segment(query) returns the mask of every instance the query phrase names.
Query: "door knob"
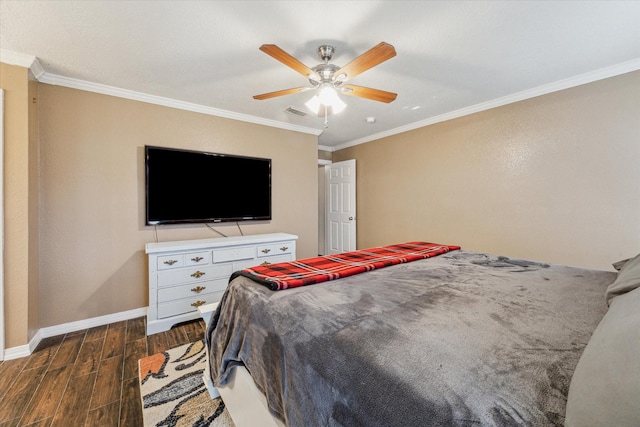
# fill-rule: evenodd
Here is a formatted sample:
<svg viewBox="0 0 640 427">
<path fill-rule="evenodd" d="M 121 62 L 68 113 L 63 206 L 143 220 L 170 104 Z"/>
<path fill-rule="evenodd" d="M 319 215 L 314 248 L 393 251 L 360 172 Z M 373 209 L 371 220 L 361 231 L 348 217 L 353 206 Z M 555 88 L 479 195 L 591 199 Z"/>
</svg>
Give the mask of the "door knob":
<svg viewBox="0 0 640 427">
<path fill-rule="evenodd" d="M 349 217 L 350 222 L 351 221 L 355 219 L 353 217 Z"/>
</svg>

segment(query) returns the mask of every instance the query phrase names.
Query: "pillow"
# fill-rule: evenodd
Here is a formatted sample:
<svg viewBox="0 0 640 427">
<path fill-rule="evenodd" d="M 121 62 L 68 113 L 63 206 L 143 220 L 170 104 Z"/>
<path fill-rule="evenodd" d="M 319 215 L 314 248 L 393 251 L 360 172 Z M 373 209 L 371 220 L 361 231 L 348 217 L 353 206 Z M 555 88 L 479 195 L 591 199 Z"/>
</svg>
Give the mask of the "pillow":
<svg viewBox="0 0 640 427">
<path fill-rule="evenodd" d="M 630 258 L 625 259 L 614 263 L 612 265 L 616 271 L 620 271 L 625 264 L 632 259 Z"/>
<path fill-rule="evenodd" d="M 605 297 L 608 304 L 610 303 L 612 298 L 630 291 L 636 288 L 640 287 L 640 254 L 625 262 L 620 269 L 616 280 L 606 289 Z M 622 263 L 622 261 L 616 264 Z"/>
<path fill-rule="evenodd" d="M 605 426 L 628 427 L 639 427 L 640 421 L 640 289 L 636 289 L 612 299 L 610 307 L 602 320 L 595 330 L 578 362 L 571 381 L 567 401 L 565 427 L 598 427 Z"/>
</svg>

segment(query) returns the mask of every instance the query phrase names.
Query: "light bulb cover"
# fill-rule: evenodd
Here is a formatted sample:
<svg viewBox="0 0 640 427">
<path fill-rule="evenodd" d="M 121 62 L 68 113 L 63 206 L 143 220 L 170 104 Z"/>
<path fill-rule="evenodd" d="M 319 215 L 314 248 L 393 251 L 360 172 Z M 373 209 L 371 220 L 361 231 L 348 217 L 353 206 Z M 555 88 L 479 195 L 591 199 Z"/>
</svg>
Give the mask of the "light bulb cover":
<svg viewBox="0 0 640 427">
<path fill-rule="evenodd" d="M 309 110 L 313 112 L 314 114 L 318 114 L 321 104 L 318 95 L 314 95 L 310 100 L 305 103 L 305 104 Z"/>
<path fill-rule="evenodd" d="M 337 99 L 337 95 L 332 87 L 325 85 L 320 89 L 318 96 L 321 103 L 326 106 L 332 106 L 334 101 Z"/>
<path fill-rule="evenodd" d="M 329 85 L 325 84 L 319 90 L 318 94 L 313 96 L 310 100 L 305 103 L 307 107 L 316 114 L 319 114 L 322 106 L 330 107 L 333 115 L 339 113 L 345 109 L 346 105 L 338 96 L 334 88 Z"/>
<path fill-rule="evenodd" d="M 334 114 L 337 114 L 344 110 L 346 106 L 346 104 L 336 95 L 335 99 L 333 102 L 332 106 L 332 110 Z"/>
</svg>

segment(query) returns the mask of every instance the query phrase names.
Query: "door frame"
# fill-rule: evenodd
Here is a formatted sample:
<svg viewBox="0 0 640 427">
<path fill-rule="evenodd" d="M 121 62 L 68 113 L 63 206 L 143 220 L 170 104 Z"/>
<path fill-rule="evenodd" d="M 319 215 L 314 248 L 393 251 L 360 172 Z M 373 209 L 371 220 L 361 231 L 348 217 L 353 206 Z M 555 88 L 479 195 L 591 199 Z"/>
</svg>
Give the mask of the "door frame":
<svg viewBox="0 0 640 427">
<path fill-rule="evenodd" d="M 326 196 L 325 192 L 326 182 L 325 184 L 326 176 L 326 166 L 332 164 L 332 160 L 318 159 L 318 255 L 321 256 L 326 254 L 325 240 L 326 238 L 325 234 L 326 208 Z"/>
<path fill-rule="evenodd" d="M 3 157 L 4 147 L 4 91 L 0 88 L 0 361 L 4 361 L 5 347 L 5 334 L 4 301 L 4 195 L 3 191 L 4 185 L 4 161 Z"/>
</svg>

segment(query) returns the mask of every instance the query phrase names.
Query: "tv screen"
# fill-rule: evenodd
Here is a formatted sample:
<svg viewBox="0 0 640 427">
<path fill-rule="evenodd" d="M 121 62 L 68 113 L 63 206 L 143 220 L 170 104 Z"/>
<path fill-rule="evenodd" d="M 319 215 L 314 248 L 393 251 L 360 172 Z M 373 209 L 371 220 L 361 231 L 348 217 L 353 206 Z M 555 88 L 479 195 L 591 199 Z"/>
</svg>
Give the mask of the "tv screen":
<svg viewBox="0 0 640 427">
<path fill-rule="evenodd" d="M 145 146 L 146 190 L 146 225 L 185 223 L 199 223 L 254 220 L 271 220 L 271 160 L 267 159 L 160 147 Z"/>
</svg>

